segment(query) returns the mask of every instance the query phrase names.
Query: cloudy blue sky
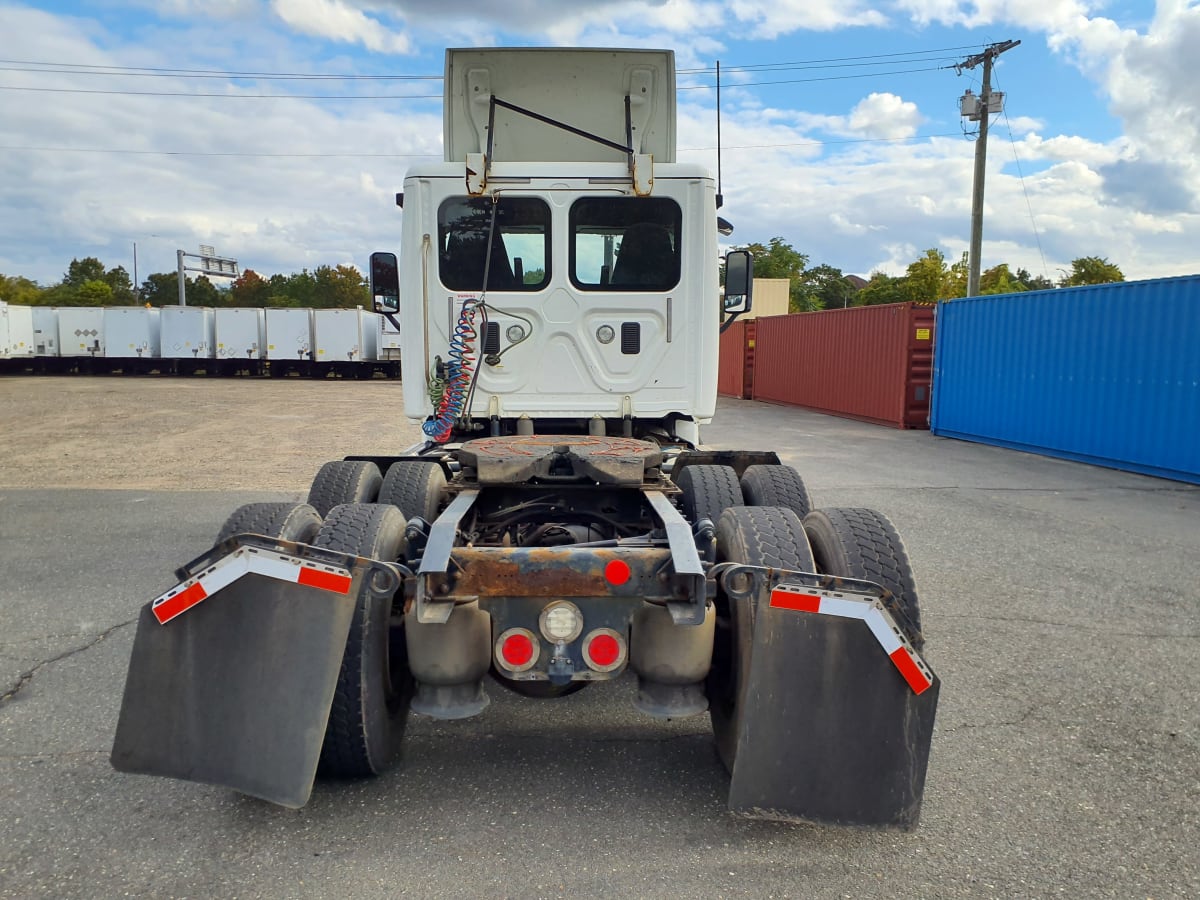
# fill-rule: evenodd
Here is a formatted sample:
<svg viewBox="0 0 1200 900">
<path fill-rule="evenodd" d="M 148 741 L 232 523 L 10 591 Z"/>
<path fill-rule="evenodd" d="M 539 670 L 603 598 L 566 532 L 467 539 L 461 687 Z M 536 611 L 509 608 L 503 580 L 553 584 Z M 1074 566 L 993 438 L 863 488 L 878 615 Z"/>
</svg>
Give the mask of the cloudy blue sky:
<svg viewBox="0 0 1200 900">
<path fill-rule="evenodd" d="M 207 243 L 263 274 L 345 262 L 363 268 L 371 250 L 396 247 L 400 215 L 392 200 L 409 164 L 441 157 L 441 80 L 445 46 L 572 45 L 674 48 L 679 72 L 679 159 L 716 166 L 714 62 L 722 65 L 724 213 L 736 226 L 738 243 L 783 237 L 812 258 L 859 275 L 881 270 L 896 274 L 929 247 L 955 260 L 968 246 L 974 143 L 957 105 L 965 89 L 979 90 L 980 70 L 957 72 L 952 66 L 993 41 L 1021 40 L 996 66 L 996 86 L 1007 93 L 1006 114 L 994 118 L 989 149 L 983 266 L 1006 262 L 1055 279 L 1079 255 L 1107 256 L 1133 278 L 1195 273 L 1200 235 L 1200 111 L 1189 56 L 1200 43 L 1200 5 L 1180 0 L 973 0 L 507 0 L 101 0 L 25 4 L 0 1 L 0 272 L 56 282 L 73 256 L 93 255 L 131 270 L 137 242 L 139 275 L 174 269 L 176 251 Z"/>
</svg>

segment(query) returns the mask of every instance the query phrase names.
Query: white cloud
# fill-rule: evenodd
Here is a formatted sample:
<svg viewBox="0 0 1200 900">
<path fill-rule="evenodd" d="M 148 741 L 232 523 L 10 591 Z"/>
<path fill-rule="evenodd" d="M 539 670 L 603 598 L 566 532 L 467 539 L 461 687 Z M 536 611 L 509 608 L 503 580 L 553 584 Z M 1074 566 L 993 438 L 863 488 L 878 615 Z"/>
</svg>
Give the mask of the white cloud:
<svg viewBox="0 0 1200 900">
<path fill-rule="evenodd" d="M 414 153 L 441 158 L 439 101 L 337 103 L 27 93 L 4 91 L 6 145 L 133 149 L 264 156 L 68 153 L 20 150 L 0 152 L 0 271 L 56 281 L 73 255 L 93 255 L 128 268 L 132 241 L 138 241 L 142 273 L 172 269 L 175 250 L 206 242 L 264 273 L 346 262 L 363 266 L 371 249 L 395 247 L 400 223 L 392 198 Z M 1057 52 L 1097 80 L 1125 127 L 1125 135 L 1107 142 L 1049 130 L 1054 126 L 1017 116 L 1010 122 L 1026 178 L 1016 177 L 1008 135 L 997 129 L 989 158 L 983 266 L 1004 262 L 1042 273 L 1039 236 L 1051 278 L 1078 255 L 1108 255 L 1131 277 L 1185 273 L 1194 267 L 1200 215 L 1168 209 L 1170 199 L 1197 196 L 1200 111 L 1187 72 L 1197 33 L 1197 8 L 1161 1 L 1155 20 L 1139 32 L 1088 16 L 1080 2 L 980 3 L 909 3 L 898 8 L 915 21 L 979 20 L 999 24 L 1033 14 Z M 898 274 L 929 246 L 955 259 L 967 243 L 974 144 L 958 137 L 910 140 L 927 120 L 916 103 L 894 93 L 872 93 L 839 109 L 808 108 L 730 88 L 723 120 L 725 211 L 742 243 L 781 235 L 812 258 L 864 276 L 877 266 Z M 28 57 L 96 64 L 244 68 L 247 60 L 269 71 L 311 71 L 324 64 L 299 52 L 287 29 L 356 48 L 378 39 L 378 52 L 406 52 L 439 46 L 430 35 L 474 35 L 482 42 L 509 41 L 497 32 L 524 29 L 529 41 L 676 46 L 680 68 L 710 63 L 728 34 L 787 28 L 788 3 L 724 5 L 703 0 L 649 3 L 516 0 L 503 6 L 455 0 L 367 5 L 357 0 L 275 0 L 275 5 L 226 0 L 217 8 L 246 20 L 230 39 L 228 24 L 181 21 L 154 25 L 154 39 L 123 39 L 90 20 L 0 5 L 0 32 L 19 41 Z M 710 92 L 680 92 L 678 130 L 681 159 L 715 167 L 715 119 Z M 850 24 L 865 6 L 813 5 L 804 28 Z M 12 73 L 6 84 L 79 85 L 69 77 Z M 205 90 L 246 93 L 283 91 L 287 86 L 245 87 L 214 81 Z M 161 79 L 154 88 L 196 92 L 197 83 Z M 191 0 L 171 0 L 181 12 Z"/>
<path fill-rule="evenodd" d="M 375 52 L 404 54 L 412 50 L 411 42 L 405 34 L 391 31 L 381 22 L 368 16 L 345 0 L 271 0 L 271 8 L 278 17 L 289 26 L 299 32 L 341 42 L 358 43 Z"/>
<path fill-rule="evenodd" d="M 801 30 L 824 31 L 853 26 L 883 26 L 888 21 L 885 15 L 859 0 L 732 0 L 729 7 L 739 22 L 751 24 L 753 37 L 772 39 Z"/>
<path fill-rule="evenodd" d="M 892 93 L 871 93 L 854 107 L 848 118 L 848 126 L 853 133 L 873 138 L 895 139 L 911 137 L 925 120 L 914 103 L 906 101 Z"/>
</svg>

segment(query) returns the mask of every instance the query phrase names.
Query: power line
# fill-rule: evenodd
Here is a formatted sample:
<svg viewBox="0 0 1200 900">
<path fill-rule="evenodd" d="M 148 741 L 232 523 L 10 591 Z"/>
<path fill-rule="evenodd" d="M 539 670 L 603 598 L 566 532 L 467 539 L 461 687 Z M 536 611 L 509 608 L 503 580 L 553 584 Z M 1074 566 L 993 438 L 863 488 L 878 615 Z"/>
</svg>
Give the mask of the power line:
<svg viewBox="0 0 1200 900">
<path fill-rule="evenodd" d="M 1048 268 L 1037 225 L 1028 191 L 1026 182 L 1021 165 L 1010 120 L 1005 107 L 1002 112 L 1010 140 L 1014 158 L 1031 222 L 1031 225 L 1043 267 L 1043 276 L 1049 278 Z M 997 75 L 996 80 L 999 89 L 999 79 Z"/>
<path fill-rule="evenodd" d="M 888 62 L 924 61 L 926 60 L 903 60 L 899 57 L 925 57 L 936 58 L 942 54 L 985 46 L 977 44 L 954 47 L 892 53 L 771 63 L 722 66 L 722 71 L 763 71 L 820 68 L 840 68 L 850 64 L 859 65 L 886 64 L 883 62 L 873 63 L 869 60 L 883 60 Z M 713 67 L 698 68 L 677 70 L 677 74 L 701 74 L 715 72 Z M 869 62 L 859 62 L 865 60 Z"/>
<path fill-rule="evenodd" d="M 260 94 L 203 92 L 141 91 L 42 87 L 7 85 L 0 85 L 0 90 L 48 93 L 65 93 L 95 95 L 188 97 L 201 98 L 297 100 L 340 101 L 383 100 L 442 99 L 442 94 L 430 95 L 366 95 Z"/>
<path fill-rule="evenodd" d="M 856 79 L 908 74 L 937 71 L 941 71 L 952 66 L 935 66 L 913 69 L 895 70 L 848 75 L 824 76 L 809 78 L 754 82 L 734 83 L 730 87 L 744 87 L 806 83 Z M 714 85 L 691 85 L 678 87 L 677 91 L 692 90 L 712 90 Z"/>
<path fill-rule="evenodd" d="M 322 152 L 318 153 L 274 152 L 268 153 L 229 151 L 201 151 L 145 150 L 124 148 L 68 147 L 40 146 L 0 146 L 0 150 L 8 152 L 47 152 L 194 157 L 295 158 L 301 159 L 328 158 L 399 159 L 407 158 L 420 159 L 442 159 L 441 153 L 402 153 Z M 750 145 L 722 146 L 723 151 L 795 148 L 799 147 L 877 143 L 900 143 L 938 137 L 953 137 L 958 133 L 946 132 L 891 138 L 838 139 L 823 141 L 818 140 Z M 714 151 L 716 147 L 682 147 L 679 152 L 701 152 Z"/>
<path fill-rule="evenodd" d="M 164 77 L 290 79 L 335 80 L 436 80 L 443 81 L 443 75 L 377 75 L 235 71 L 229 70 L 146 67 L 138 67 L 0 59 L 0 70 L 70 74 L 117 75 Z"/>
<path fill-rule="evenodd" d="M 225 151 L 142 150 L 122 148 L 68 147 L 36 146 L 3 146 L 0 150 L 10 151 L 84 153 L 126 155 L 140 155 L 210 157 L 283 158 L 373 158 L 389 159 L 396 158 L 419 158 L 442 159 L 442 153 L 339 153 L 333 152 L 311 153 L 284 153 L 274 152 L 268 153 Z"/>
<path fill-rule="evenodd" d="M 15 59 L 0 59 L 0 70 L 85 75 L 196 78 L 251 78 L 265 80 L 308 80 L 381 81 L 444 80 L 441 74 L 380 75 L 376 74 L 273 72 L 116 65 Z M 816 68 L 841 68 L 852 66 L 881 65 L 897 61 L 918 62 L 929 61 L 938 54 L 950 53 L 983 46 L 979 44 L 876 54 L 771 63 L 734 65 L 724 67 L 727 72 L 758 72 L 800 70 Z M 716 72 L 713 66 L 677 70 L 677 74 L 696 75 Z M 929 59 L 901 60 L 905 57 L 925 57 Z"/>
<path fill-rule="evenodd" d="M 95 95 L 184 97 L 230 99 L 256 99 L 337 101 L 384 100 L 434 100 L 443 98 L 442 94 L 419 95 L 411 94 L 342 94 L 338 95 L 322 94 L 263 94 L 212 92 L 162 91 L 144 91 L 55 87 L 42 87 L 15 85 L 0 85 L 0 90 L 48 93 L 66 93 Z M 770 81 L 747 82 L 739 83 L 735 87 L 749 87 L 835 81 L 920 73 L 945 70 L 954 66 L 935 66 L 910 69 L 902 69 L 865 73 Z M 713 90 L 715 85 L 690 85 L 677 87 L 677 91 L 700 90 Z"/>
</svg>

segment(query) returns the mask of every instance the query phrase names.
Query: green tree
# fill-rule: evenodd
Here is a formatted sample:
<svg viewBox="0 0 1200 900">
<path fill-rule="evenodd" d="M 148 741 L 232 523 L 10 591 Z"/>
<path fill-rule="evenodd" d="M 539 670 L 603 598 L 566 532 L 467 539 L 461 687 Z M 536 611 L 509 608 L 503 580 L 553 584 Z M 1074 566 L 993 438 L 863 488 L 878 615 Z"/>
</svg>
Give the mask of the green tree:
<svg viewBox="0 0 1200 900">
<path fill-rule="evenodd" d="M 277 274 L 270 279 L 272 301 L 272 305 L 281 306 L 312 307 L 317 306 L 316 299 L 317 282 L 313 275 L 306 269 L 288 276 Z"/>
<path fill-rule="evenodd" d="M 808 256 L 796 250 L 781 237 L 772 237 L 766 246 L 760 243 L 752 243 L 743 248 L 750 251 L 754 259 L 753 276 L 760 278 L 789 278 L 789 308 L 793 311 L 802 311 L 811 308 L 802 281 L 808 261 Z"/>
<path fill-rule="evenodd" d="M 910 292 L 907 282 L 907 277 L 890 276 L 885 273 L 876 271 L 872 273 L 867 284 L 854 297 L 854 306 L 863 306 L 887 304 L 907 301 L 911 299 Z"/>
<path fill-rule="evenodd" d="M 243 269 L 241 276 L 234 280 L 229 290 L 231 305 L 238 307 L 266 307 L 270 305 L 271 295 L 271 289 L 270 284 L 252 269 Z"/>
<path fill-rule="evenodd" d="M 178 277 L 176 272 L 169 273 L 155 273 L 148 276 L 143 283 L 140 290 L 140 298 L 142 302 L 157 307 L 178 304 Z"/>
<path fill-rule="evenodd" d="M 43 290 L 33 281 L 22 276 L 12 276 L 0 275 L 0 300 L 14 305 L 41 305 L 41 297 Z"/>
<path fill-rule="evenodd" d="M 186 293 L 187 305 L 192 306 L 216 307 L 228 305 L 226 295 L 222 292 L 204 275 L 200 275 L 194 280 L 186 278 Z"/>
<path fill-rule="evenodd" d="M 103 263 L 95 257 L 86 257 L 82 259 L 73 258 L 63 279 L 64 284 L 76 289 L 81 288 L 87 281 L 104 281 L 106 272 Z"/>
<path fill-rule="evenodd" d="M 841 270 L 828 264 L 821 264 L 804 270 L 800 278 L 800 292 L 803 299 L 803 310 L 811 310 L 841 308 L 850 305 L 854 289 Z M 799 309 L 792 309 L 793 312 L 803 311 Z"/>
<path fill-rule="evenodd" d="M 105 273 L 102 280 L 111 287 L 113 296 L 112 302 L 117 305 L 132 305 L 136 300 L 131 278 L 123 266 L 116 266 Z"/>
<path fill-rule="evenodd" d="M 340 265 L 333 267 L 322 265 L 315 269 L 312 276 L 315 283 L 314 301 L 313 305 L 330 308 L 354 308 L 358 306 L 371 307 L 372 301 L 368 285 L 362 274 L 354 266 Z"/>
<path fill-rule="evenodd" d="M 964 251 L 957 262 L 953 263 L 949 268 L 947 279 L 948 299 L 966 297 L 969 273 L 969 262 L 968 253 Z"/>
<path fill-rule="evenodd" d="M 1018 268 L 1016 275 L 1016 279 L 1024 285 L 1026 289 L 1031 291 L 1052 289 L 1056 286 L 1050 279 L 1042 275 L 1034 276 L 1027 270 L 1023 268 Z"/>
<path fill-rule="evenodd" d="M 76 305 L 85 306 L 100 306 L 113 305 L 113 289 L 106 281 L 99 279 L 84 281 L 75 292 Z"/>
<path fill-rule="evenodd" d="M 944 255 L 934 247 L 927 250 L 923 256 L 908 266 L 905 279 L 906 300 L 920 302 L 935 302 L 949 298 L 952 294 L 951 272 L 945 261 Z"/>
<path fill-rule="evenodd" d="M 984 295 L 1007 294 L 1026 291 L 1027 287 L 1019 278 L 1011 273 L 1007 264 L 1001 264 L 984 271 L 980 276 L 979 293 Z"/>
<path fill-rule="evenodd" d="M 1125 281 L 1124 275 L 1118 266 L 1108 262 L 1107 258 L 1091 256 L 1076 259 L 1072 261 L 1070 272 L 1065 274 L 1059 283 L 1062 287 L 1109 283 Z"/>
</svg>

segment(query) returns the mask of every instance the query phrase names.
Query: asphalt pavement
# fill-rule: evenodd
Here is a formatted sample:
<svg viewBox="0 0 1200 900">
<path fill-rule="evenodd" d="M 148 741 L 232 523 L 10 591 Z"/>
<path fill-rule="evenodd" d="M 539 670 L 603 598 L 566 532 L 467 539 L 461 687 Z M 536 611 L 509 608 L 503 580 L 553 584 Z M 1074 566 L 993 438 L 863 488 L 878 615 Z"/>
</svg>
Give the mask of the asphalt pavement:
<svg viewBox="0 0 1200 900">
<path fill-rule="evenodd" d="M 172 570 L 207 548 L 227 514 L 244 501 L 302 498 L 309 472 L 298 472 L 296 494 L 0 489 L 0 888 L 2 897 L 553 897 L 571 895 L 650 897 L 1192 897 L 1200 893 L 1200 487 L 751 402 L 723 400 L 717 422 L 703 433 L 710 446 L 776 450 L 803 473 L 818 506 L 874 506 L 894 520 L 906 540 L 920 584 L 928 660 L 943 682 L 920 828 L 910 833 L 745 822 L 724 811 L 727 777 L 715 755 L 707 716 L 661 723 L 634 712 L 629 679 L 554 701 L 531 701 L 492 687 L 492 706 L 481 717 L 451 724 L 410 717 L 401 764 L 384 777 L 358 783 L 319 783 L 308 806 L 293 812 L 213 787 L 116 773 L 108 759 L 138 608 L 172 583 Z"/>
</svg>

